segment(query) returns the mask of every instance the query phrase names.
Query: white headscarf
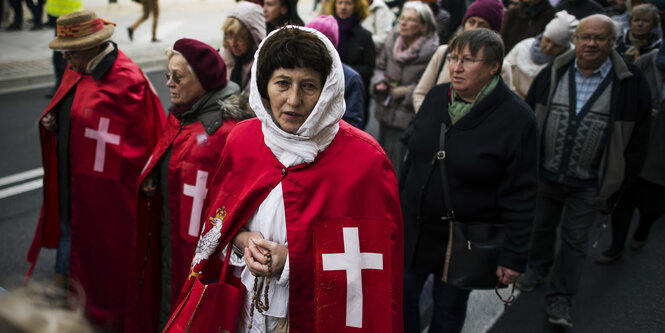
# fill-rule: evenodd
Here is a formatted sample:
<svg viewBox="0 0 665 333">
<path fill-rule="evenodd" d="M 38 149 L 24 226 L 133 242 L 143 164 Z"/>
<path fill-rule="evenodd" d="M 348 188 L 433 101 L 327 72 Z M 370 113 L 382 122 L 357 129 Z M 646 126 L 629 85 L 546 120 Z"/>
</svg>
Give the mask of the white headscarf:
<svg viewBox="0 0 665 333">
<path fill-rule="evenodd" d="M 295 28 L 312 33 L 323 42 L 332 58 L 332 67 L 323 87 L 321 94 L 312 112 L 298 130 L 296 134 L 289 133 L 281 129 L 272 116 L 272 112 L 265 107 L 257 86 L 257 76 L 258 58 L 264 43 L 281 29 L 275 30 L 269 34 L 267 38 L 262 41 L 255 55 L 255 60 L 251 70 L 252 80 L 250 91 L 249 102 L 258 119 L 262 122 L 262 130 L 264 137 L 264 142 L 282 164 L 287 167 L 299 164 L 312 162 L 318 154 L 327 148 L 339 130 L 339 123 L 345 111 L 344 90 L 344 78 L 342 64 L 337 51 L 326 36 L 314 29 L 297 26 L 289 26 L 285 28 Z"/>
</svg>

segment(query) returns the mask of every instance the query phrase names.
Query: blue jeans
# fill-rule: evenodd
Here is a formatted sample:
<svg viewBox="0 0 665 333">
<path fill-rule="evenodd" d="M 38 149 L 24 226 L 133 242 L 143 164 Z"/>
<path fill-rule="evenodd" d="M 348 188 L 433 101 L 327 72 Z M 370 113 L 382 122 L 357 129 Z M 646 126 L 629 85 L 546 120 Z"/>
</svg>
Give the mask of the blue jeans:
<svg viewBox="0 0 665 333">
<path fill-rule="evenodd" d="M 462 289 L 445 283 L 441 281 L 441 271 L 434 274 L 433 298 L 434 302 L 432 320 L 430 324 L 429 332 L 461 332 L 466 317 L 467 303 L 470 292 L 470 290 Z M 421 332 L 419 302 L 423 286 L 429 274 L 425 273 L 418 273 L 411 269 L 406 268 L 404 275 L 403 311 L 404 315 L 404 327 L 406 333 L 417 333 Z"/>
<path fill-rule="evenodd" d="M 529 268 L 534 271 L 543 275 L 552 267 L 546 297 L 549 304 L 550 300 L 565 298 L 570 304 L 570 299 L 577 293 L 587 255 L 588 237 L 589 231 L 594 222 L 599 211 L 599 207 L 594 202 L 598 192 L 596 188 L 579 188 L 549 181 L 541 177 L 539 183 L 531 251 L 529 261 Z M 555 244 L 557 228 L 561 222 L 561 239 L 562 243 L 559 252 L 555 255 Z"/>
<path fill-rule="evenodd" d="M 71 228 L 70 224 L 65 221 L 60 220 L 60 237 L 58 241 L 57 252 L 56 257 L 55 272 L 65 275 L 69 276 L 69 269 L 71 246 Z"/>
</svg>

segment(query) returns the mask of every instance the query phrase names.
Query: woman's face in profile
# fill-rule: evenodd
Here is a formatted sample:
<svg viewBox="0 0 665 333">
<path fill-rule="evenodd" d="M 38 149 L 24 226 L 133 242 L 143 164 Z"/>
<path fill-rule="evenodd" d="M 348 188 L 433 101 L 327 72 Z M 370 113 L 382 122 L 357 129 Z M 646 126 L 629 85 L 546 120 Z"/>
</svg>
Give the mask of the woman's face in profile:
<svg viewBox="0 0 665 333">
<path fill-rule="evenodd" d="M 273 117 L 282 130 L 295 134 L 311 113 L 317 103 L 322 91 L 321 74 L 310 68 L 299 68 L 291 69 L 279 68 L 274 71 L 267 84 L 267 92 L 269 99 L 270 107 Z"/>
<path fill-rule="evenodd" d="M 263 7 L 263 12 L 265 20 L 268 23 L 274 24 L 283 16 L 287 14 L 288 8 L 282 4 L 280 0 L 265 0 Z"/>
<path fill-rule="evenodd" d="M 190 103 L 206 93 L 197 77 L 189 71 L 187 61 L 181 54 L 174 54 L 169 61 L 168 68 L 169 73 L 167 75 L 168 79 L 166 85 L 169 89 L 171 102 L 175 105 L 184 105 Z"/>
<path fill-rule="evenodd" d="M 550 56 L 557 56 L 565 51 L 565 48 L 555 43 L 547 37 L 543 36 L 541 40 L 540 50 L 543 53 Z"/>
</svg>

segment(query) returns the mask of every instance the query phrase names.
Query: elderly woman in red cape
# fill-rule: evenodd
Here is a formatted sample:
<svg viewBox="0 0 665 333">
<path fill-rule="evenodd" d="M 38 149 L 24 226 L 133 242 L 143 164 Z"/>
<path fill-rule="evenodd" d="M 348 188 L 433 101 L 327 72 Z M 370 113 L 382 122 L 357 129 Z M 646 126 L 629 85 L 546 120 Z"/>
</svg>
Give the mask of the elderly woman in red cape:
<svg viewBox="0 0 665 333">
<path fill-rule="evenodd" d="M 402 224 L 396 178 L 391 165 L 384 152 L 371 136 L 340 120 L 344 112 L 344 80 L 342 66 L 336 50 L 324 35 L 310 28 L 286 27 L 273 32 L 261 44 L 252 71 L 250 105 L 258 118 L 239 123 L 230 134 L 211 188 L 213 195 L 188 279 L 165 332 L 178 332 L 197 325 L 203 330 L 220 327 L 215 321 L 222 314 L 239 314 L 238 331 L 346 332 L 351 331 L 402 332 L 402 294 L 403 248 Z M 206 300 L 217 295 L 195 298 L 196 286 L 203 282 L 208 290 L 214 290 L 221 262 L 229 255 L 247 292 L 239 306 L 210 306 Z"/>
<path fill-rule="evenodd" d="M 57 37 L 48 44 L 50 48 L 61 51 L 69 64 L 59 88 L 40 120 L 40 135 L 44 168 L 44 199 L 39 223 L 27 258 L 35 266 L 40 247 L 58 247 L 54 282 L 61 287 L 74 283 L 81 286 L 86 296 L 86 315 L 96 327 L 121 331 L 127 305 L 125 295 L 129 281 L 131 237 L 136 226 L 136 182 L 141 171 L 162 132 L 165 116 L 162 106 L 152 85 L 140 68 L 110 41 L 115 24 L 99 18 L 92 11 L 79 11 L 57 18 Z"/>
</svg>

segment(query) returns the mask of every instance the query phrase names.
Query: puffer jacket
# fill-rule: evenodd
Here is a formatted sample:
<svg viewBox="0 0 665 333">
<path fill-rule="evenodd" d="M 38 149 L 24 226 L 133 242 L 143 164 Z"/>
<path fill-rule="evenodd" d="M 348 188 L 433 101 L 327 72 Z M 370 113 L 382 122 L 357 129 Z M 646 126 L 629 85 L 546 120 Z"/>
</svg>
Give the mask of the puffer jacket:
<svg viewBox="0 0 665 333">
<path fill-rule="evenodd" d="M 418 55 L 410 61 L 403 63 L 398 62 L 394 56 L 394 49 L 397 38 L 399 35 L 399 29 L 397 28 L 392 31 L 385 44 L 381 52 L 370 84 L 372 97 L 377 101 L 376 110 L 376 117 L 379 122 L 385 125 L 402 129 L 406 129 L 409 123 L 415 114 L 411 97 L 414 89 L 425 69 L 430 59 L 436 50 L 439 44 L 438 34 L 434 33 L 427 37 L 421 46 Z M 409 91 L 404 98 L 391 98 L 387 102 L 388 96 L 385 94 L 376 93 L 376 85 L 382 82 L 392 82 L 398 87 L 409 87 Z"/>
</svg>

